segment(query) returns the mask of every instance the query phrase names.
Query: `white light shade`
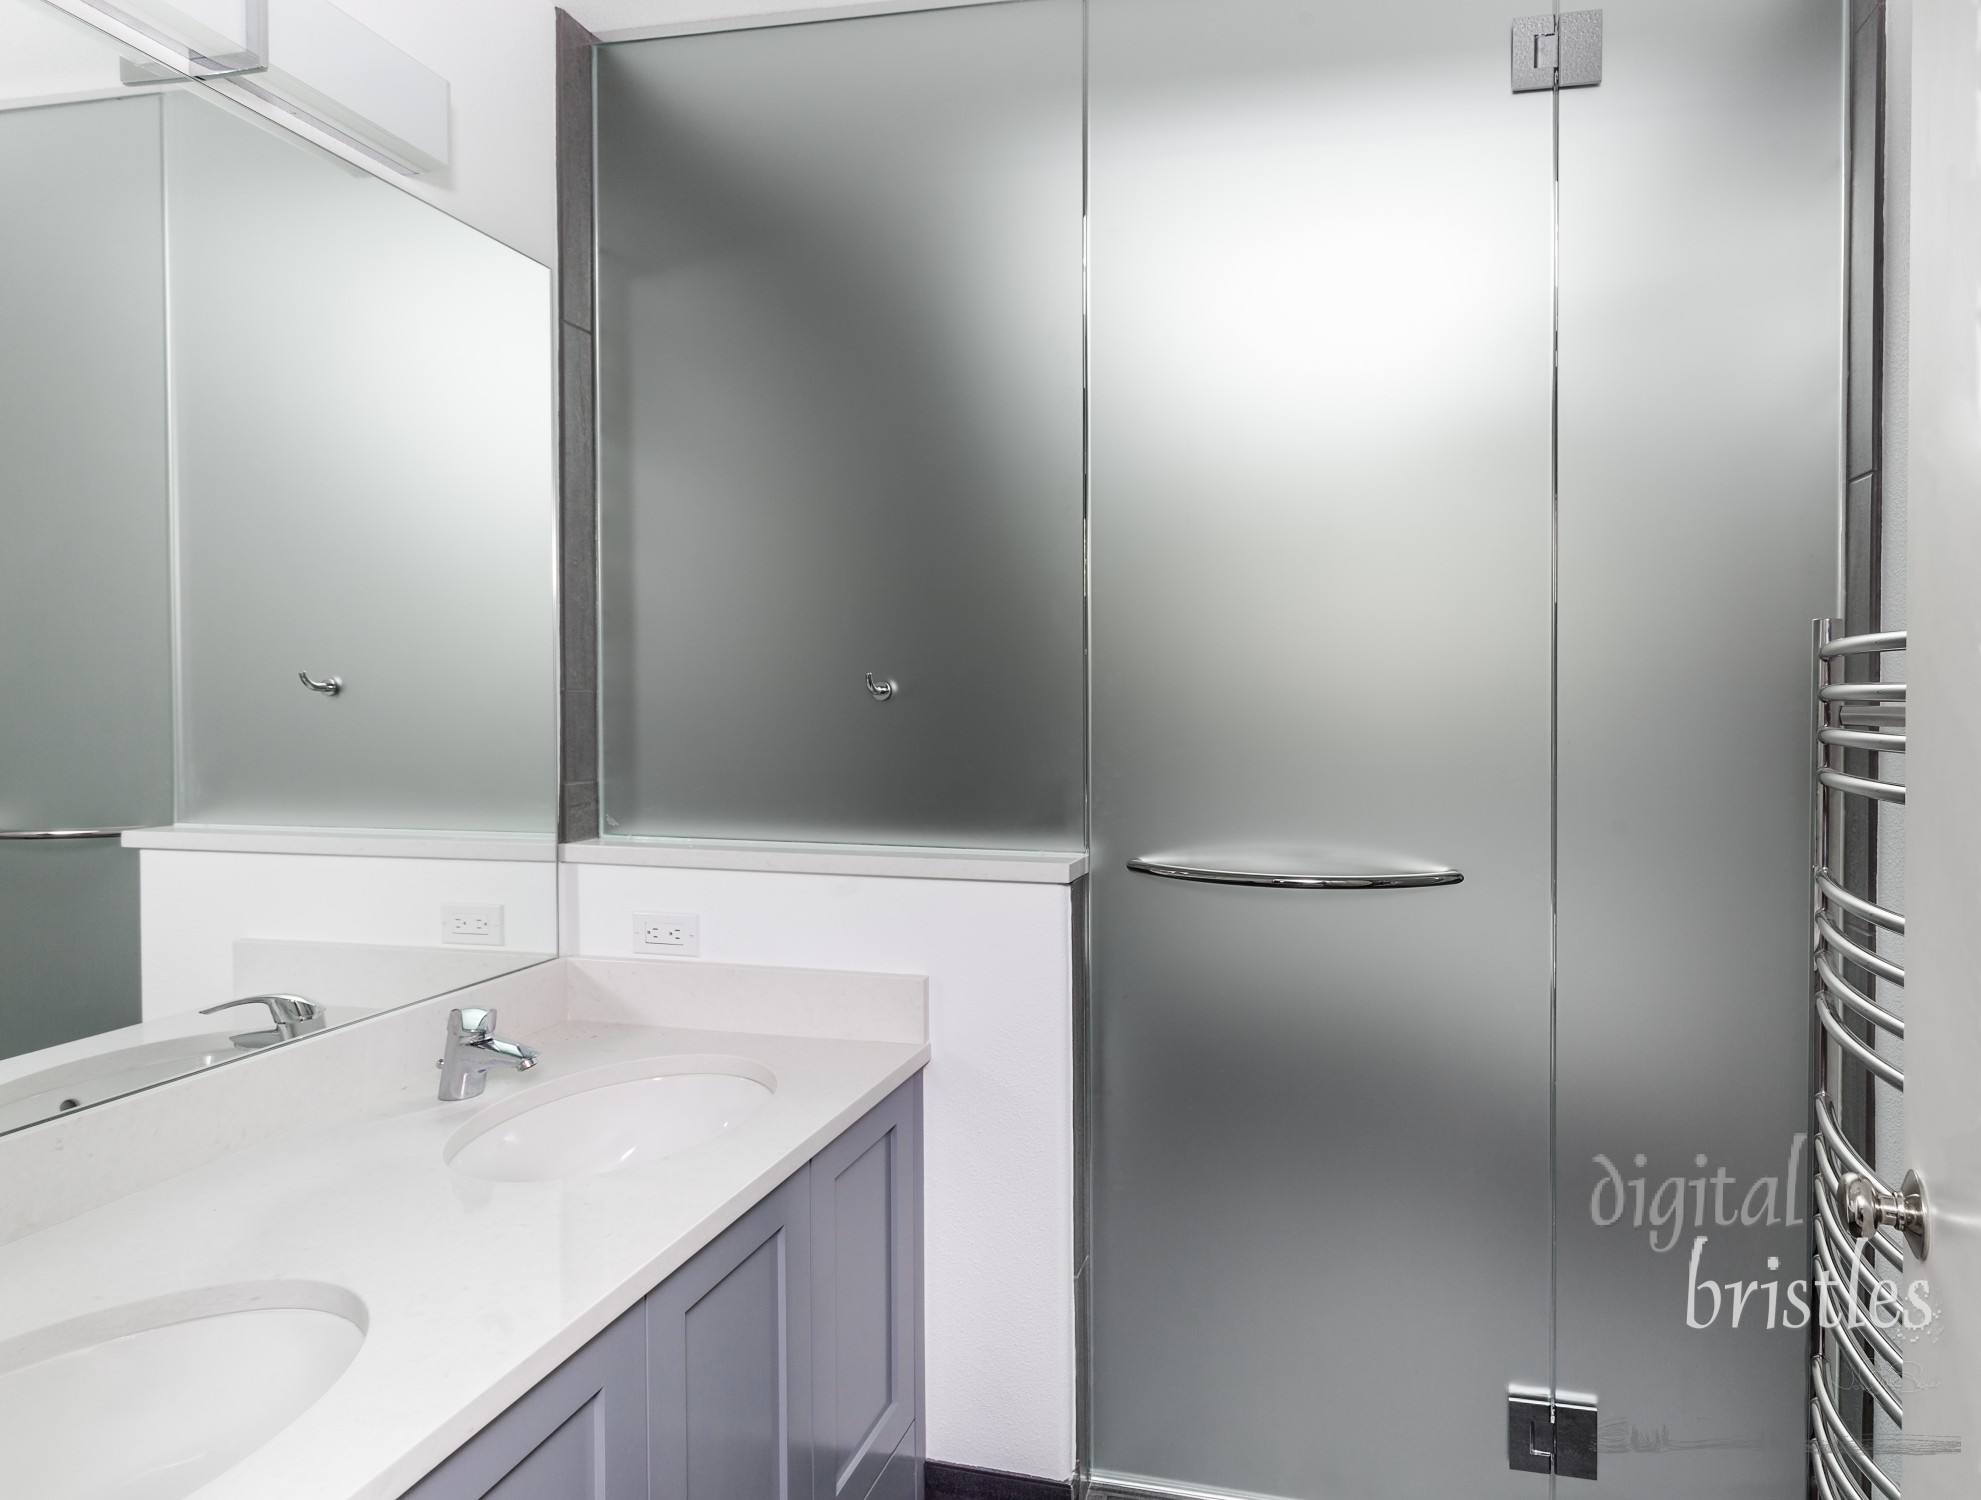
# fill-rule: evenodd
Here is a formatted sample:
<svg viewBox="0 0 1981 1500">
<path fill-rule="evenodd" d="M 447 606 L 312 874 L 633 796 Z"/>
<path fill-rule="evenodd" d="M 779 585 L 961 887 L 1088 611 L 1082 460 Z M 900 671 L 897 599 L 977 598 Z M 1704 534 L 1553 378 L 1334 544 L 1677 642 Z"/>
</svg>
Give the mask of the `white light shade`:
<svg viewBox="0 0 1981 1500">
<path fill-rule="evenodd" d="M 114 9 L 138 23 L 139 27 L 170 43 L 178 51 L 219 62 L 235 63 L 254 52 L 261 0 L 118 0 Z"/>
<path fill-rule="evenodd" d="M 243 85 L 323 122 L 413 173 L 444 169 L 450 154 L 449 85 L 447 80 L 325 0 L 266 0 L 266 71 L 240 79 Z M 225 5 L 229 0 L 187 0 L 191 3 Z"/>
</svg>

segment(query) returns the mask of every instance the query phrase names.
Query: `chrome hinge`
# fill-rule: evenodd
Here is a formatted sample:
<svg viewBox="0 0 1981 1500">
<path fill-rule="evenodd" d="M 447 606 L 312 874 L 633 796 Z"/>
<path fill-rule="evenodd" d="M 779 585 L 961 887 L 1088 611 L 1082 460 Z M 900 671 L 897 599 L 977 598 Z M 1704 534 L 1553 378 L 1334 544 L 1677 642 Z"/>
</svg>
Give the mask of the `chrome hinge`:
<svg viewBox="0 0 1981 1500">
<path fill-rule="evenodd" d="M 1511 44 L 1512 92 L 1542 91 L 1593 86 L 1601 83 L 1602 65 L 1603 13 L 1600 9 L 1519 17 L 1512 22 Z"/>
<path fill-rule="evenodd" d="M 1597 1405 L 1559 1400 L 1538 1394 L 1509 1393 L 1507 1425 L 1508 1461 L 1510 1470 L 1554 1474 L 1560 1477 L 1593 1480 L 1597 1479 L 1598 1455 Z"/>
</svg>

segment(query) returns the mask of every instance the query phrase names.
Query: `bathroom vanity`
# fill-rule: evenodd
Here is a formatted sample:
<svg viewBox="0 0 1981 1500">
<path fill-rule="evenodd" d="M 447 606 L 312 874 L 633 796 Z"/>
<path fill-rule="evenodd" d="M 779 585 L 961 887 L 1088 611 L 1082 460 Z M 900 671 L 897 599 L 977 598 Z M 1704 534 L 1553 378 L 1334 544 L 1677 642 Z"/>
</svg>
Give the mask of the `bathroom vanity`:
<svg viewBox="0 0 1981 1500">
<path fill-rule="evenodd" d="M 918 1493 L 920 1077 L 897 1090 L 407 1493 L 410 1500 L 638 1500 L 750 1495 L 783 1500 L 898 1500 Z"/>
<path fill-rule="evenodd" d="M 921 1070 L 928 1058 L 925 980 L 911 976 L 628 960 L 563 959 L 355 1023 L 241 1068 L 214 1069 L 0 1138 L 0 1173 L 21 1192 L 0 1221 L 0 1394 L 0 1428 L 10 1483 L 47 1500 L 112 1493 L 138 1473 L 184 1472 L 189 1482 L 149 1493 L 217 1500 L 480 1500 L 621 1500 L 745 1495 L 810 1500 L 882 1500 L 919 1493 L 921 1448 Z M 439 1102 L 435 1066 L 452 1009 L 479 1005 L 541 1058 L 528 1072 L 493 1072 L 480 1098 Z M 117 1384 L 133 1360 L 155 1362 L 166 1377 Z"/>
</svg>

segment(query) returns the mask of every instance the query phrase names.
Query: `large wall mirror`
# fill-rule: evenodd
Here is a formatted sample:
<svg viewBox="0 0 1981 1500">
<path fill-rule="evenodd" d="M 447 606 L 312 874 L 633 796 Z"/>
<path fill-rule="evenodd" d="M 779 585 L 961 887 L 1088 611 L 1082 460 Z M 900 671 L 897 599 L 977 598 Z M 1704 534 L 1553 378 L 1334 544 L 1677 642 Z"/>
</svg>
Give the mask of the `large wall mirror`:
<svg viewBox="0 0 1981 1500">
<path fill-rule="evenodd" d="M 307 1039 L 322 1029 L 540 960 L 556 950 L 551 279 L 546 269 L 367 172 L 155 63 L 44 0 L 0 0 L 0 706 L 0 1131 L 22 1128 L 124 1092 Z"/>
</svg>

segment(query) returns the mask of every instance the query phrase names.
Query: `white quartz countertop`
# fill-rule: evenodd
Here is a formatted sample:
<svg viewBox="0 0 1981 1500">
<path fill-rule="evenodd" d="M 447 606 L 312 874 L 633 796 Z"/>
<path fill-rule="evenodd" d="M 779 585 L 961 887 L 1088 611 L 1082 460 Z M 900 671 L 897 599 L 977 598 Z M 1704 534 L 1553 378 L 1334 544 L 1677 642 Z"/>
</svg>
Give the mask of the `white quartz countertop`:
<svg viewBox="0 0 1981 1500">
<path fill-rule="evenodd" d="M 319 1099 L 338 1082 L 299 1071 L 353 1065 L 411 1070 L 383 1089 L 371 1078 L 347 1117 L 323 1122 L 324 1106 L 298 1104 L 307 1126 L 287 1129 L 279 1109 L 254 1125 L 263 1138 L 0 1245 L 0 1341 L 110 1307 L 235 1283 L 316 1282 L 343 1288 L 364 1304 L 367 1335 L 352 1365 L 313 1407 L 259 1450 L 197 1493 L 206 1500 L 369 1500 L 400 1495 L 928 1061 L 924 1003 L 913 977 L 813 974 L 779 990 L 776 970 L 731 970 L 715 978 L 662 962 L 565 960 L 484 986 L 505 996 L 500 1030 L 537 1046 L 543 1061 L 526 1075 L 494 1070 L 482 1098 L 450 1104 L 433 1099 L 434 1063 L 447 1004 L 474 1003 L 473 989 L 394 1014 L 403 1042 L 381 1027 L 364 1047 L 289 1048 L 300 1100 Z M 775 1075 L 775 1093 L 762 1109 L 716 1140 L 646 1166 L 560 1182 L 495 1183 L 458 1174 L 442 1158 L 450 1137 L 478 1113 L 591 1068 L 677 1054 L 744 1058 Z M 198 1100 L 193 1079 L 118 1103 L 190 1111 Z M 220 1071 L 250 1078 L 255 1064 Z"/>
</svg>

